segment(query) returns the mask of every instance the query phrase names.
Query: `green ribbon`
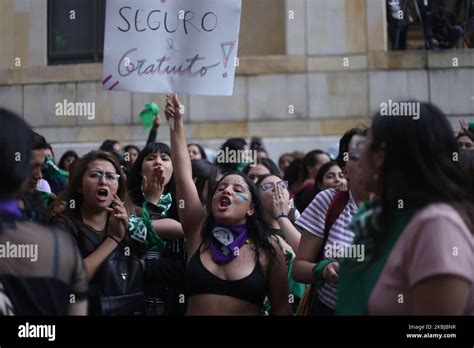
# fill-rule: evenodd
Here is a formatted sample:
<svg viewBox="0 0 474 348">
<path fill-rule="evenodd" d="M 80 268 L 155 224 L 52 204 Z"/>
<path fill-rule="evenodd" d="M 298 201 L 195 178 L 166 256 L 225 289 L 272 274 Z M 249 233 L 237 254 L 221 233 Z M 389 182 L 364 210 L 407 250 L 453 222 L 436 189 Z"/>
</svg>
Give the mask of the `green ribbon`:
<svg viewBox="0 0 474 348">
<path fill-rule="evenodd" d="M 158 115 L 160 110 L 156 103 L 152 103 L 145 104 L 145 107 L 141 112 L 139 116 L 140 120 L 144 127 L 144 131 L 152 127 L 153 121 L 157 115 Z"/>
</svg>

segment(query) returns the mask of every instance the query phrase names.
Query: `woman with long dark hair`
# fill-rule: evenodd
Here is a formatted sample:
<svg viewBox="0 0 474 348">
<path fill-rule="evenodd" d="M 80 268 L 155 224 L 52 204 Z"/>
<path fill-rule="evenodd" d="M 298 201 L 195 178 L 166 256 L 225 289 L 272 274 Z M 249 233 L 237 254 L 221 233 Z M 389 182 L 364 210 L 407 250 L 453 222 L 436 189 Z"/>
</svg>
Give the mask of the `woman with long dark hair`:
<svg viewBox="0 0 474 348">
<path fill-rule="evenodd" d="M 258 158 L 255 164 L 250 164 L 245 167 L 243 171 L 249 178 L 251 180 L 255 183 L 258 181 L 259 177 L 263 175 L 268 174 L 280 175 L 280 171 L 278 167 L 271 159 L 267 158 Z"/>
<path fill-rule="evenodd" d="M 207 156 L 203 147 L 200 145 L 196 143 L 192 143 L 194 144 L 188 144 L 188 148 L 189 154 L 191 160 L 207 160 Z"/>
<path fill-rule="evenodd" d="M 203 208 L 193 181 L 191 167 L 184 134 L 183 117 L 179 100 L 175 96 L 168 96 L 165 114 L 169 122 L 173 124 L 170 131 L 172 151 L 172 156 L 177 184 L 177 198 L 186 203 L 179 211 L 187 243 L 186 291 L 188 296 L 187 315 L 261 315 L 265 298 L 268 294 L 272 309 L 272 314 L 291 315 L 292 311 L 288 301 L 288 293 L 287 270 L 283 254 L 273 238 L 268 236 L 268 227 L 257 189 L 253 183 L 243 174 L 237 172 L 227 173 L 219 180 L 211 195 L 211 204 L 207 213 Z"/>
<path fill-rule="evenodd" d="M 360 163 L 363 183 L 366 189 L 374 193 L 377 199 L 364 205 L 353 219 L 351 226 L 356 236 L 353 244 L 365 247 L 364 260 L 345 259 L 341 264 L 340 271 L 337 313 L 342 314 L 403 315 L 451 315 L 474 314 L 474 267 L 473 210 L 467 194 L 465 177 L 459 165 L 456 145 L 451 126 L 445 115 L 436 106 L 419 102 L 419 117 L 387 117 L 376 113 L 369 131 L 366 145 L 362 147 Z"/>
<path fill-rule="evenodd" d="M 308 152 L 303 159 L 300 170 L 300 179 L 302 182 L 302 187 L 297 193 L 296 191 L 294 200 L 296 208 L 302 213 L 311 202 L 314 198 L 314 190 L 313 192 L 314 182 L 315 178 L 319 170 L 323 164 L 329 162 L 330 160 L 329 154 L 321 150 L 313 150 Z"/>
<path fill-rule="evenodd" d="M 74 161 L 78 159 L 79 157 L 77 153 L 73 150 L 67 150 L 61 157 L 59 161 L 58 166 L 59 168 L 64 170 L 69 173 L 69 170 Z"/>
<path fill-rule="evenodd" d="M 103 278 L 97 277 L 105 261 L 125 240 L 126 232 L 129 226 L 128 213 L 125 205 L 126 197 L 126 188 L 120 166 L 115 156 L 107 152 L 99 151 L 92 151 L 76 161 L 74 173 L 70 179 L 62 199 L 67 203 L 66 208 L 63 213 L 52 218 L 52 222 L 73 234 L 83 258 L 87 278 L 93 289 L 89 298 L 90 302 L 89 314 L 104 314 L 105 308 L 102 302 L 100 290 L 103 284 L 99 284 Z M 122 311 L 119 304 L 114 310 Z M 132 308 L 130 314 L 136 311 Z M 137 306 L 138 311 L 141 306 Z"/>
<path fill-rule="evenodd" d="M 347 190 L 347 182 L 344 176 L 344 174 L 340 166 L 335 161 L 331 161 L 326 163 L 321 167 L 316 176 L 315 181 L 314 188 L 314 192 L 315 196 L 320 192 L 326 189 L 331 188 L 336 188 L 342 191 Z"/>
<path fill-rule="evenodd" d="M 285 256 L 288 269 L 288 279 L 290 295 L 290 301 L 295 311 L 305 290 L 305 285 L 294 281 L 291 275 L 296 250 L 298 250 L 301 234 L 294 226 L 291 217 L 294 212 L 295 208 L 291 206 L 290 195 L 288 191 L 288 183 L 279 176 L 272 174 L 267 174 L 260 177 L 257 183 L 263 206 L 266 219 L 269 223 L 270 227 L 269 233 L 277 238 L 279 244 Z"/>
<path fill-rule="evenodd" d="M 138 243 L 145 255 L 146 267 L 146 312 L 151 315 L 172 314 L 183 314 L 184 306 L 180 304 L 179 298 L 184 284 L 185 254 L 185 246 L 182 229 L 179 221 L 175 196 L 175 183 L 171 158 L 171 151 L 168 145 L 161 143 L 149 143 L 139 154 L 129 174 L 128 181 L 129 195 L 134 206 L 131 210 L 139 217 L 143 219 L 149 232 L 145 237 L 142 232 L 144 228 L 136 228 L 130 235 L 131 239 Z M 140 219 L 133 219 L 134 225 L 140 225 Z"/>
</svg>

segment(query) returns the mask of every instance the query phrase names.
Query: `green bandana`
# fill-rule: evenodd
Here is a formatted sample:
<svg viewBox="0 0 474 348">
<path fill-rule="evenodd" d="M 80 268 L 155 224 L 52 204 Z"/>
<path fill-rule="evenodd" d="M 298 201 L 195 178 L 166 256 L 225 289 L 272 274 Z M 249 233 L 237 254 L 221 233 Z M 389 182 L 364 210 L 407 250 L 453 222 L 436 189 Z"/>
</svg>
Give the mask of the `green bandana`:
<svg viewBox="0 0 474 348">
<path fill-rule="evenodd" d="M 247 165 L 248 165 L 254 162 L 251 161 L 253 160 L 248 160 L 240 162 L 239 162 L 236 167 L 236 171 L 240 172 L 244 172 L 243 171 Z"/>
<path fill-rule="evenodd" d="M 161 195 L 160 201 L 155 205 L 160 208 L 162 210 L 161 214 L 161 218 L 164 218 L 168 216 L 168 212 L 171 206 L 172 202 L 172 198 L 171 193 L 167 193 L 166 195 Z M 148 214 L 148 205 L 149 203 L 145 201 L 143 205 L 143 210 L 144 214 Z"/>
<path fill-rule="evenodd" d="M 149 251 L 163 251 L 166 246 L 166 242 L 159 237 L 153 226 L 148 207 L 149 203 L 145 201 L 142 208 L 142 217 L 131 215 L 129 218 L 129 223 L 128 234 L 130 238 L 140 243 Z M 170 192 L 165 195 L 162 195 L 160 201 L 157 205 L 162 210 L 160 218 L 166 218 L 172 203 L 172 198 Z"/>
<path fill-rule="evenodd" d="M 35 189 L 34 191 L 37 196 L 41 202 L 42 205 L 46 208 L 50 207 L 49 206 L 53 201 L 52 195 L 50 193 Z"/>
<path fill-rule="evenodd" d="M 336 315 L 368 315 L 368 304 L 370 296 L 385 265 L 389 255 L 395 244 L 417 209 L 415 206 L 402 208 L 392 207 L 391 228 L 376 256 L 375 243 L 376 239 L 382 237 L 386 232 L 382 230 L 381 221 L 382 206 L 380 202 L 373 201 L 362 204 L 349 226 L 354 231 L 355 235 L 353 244 L 360 244 L 365 246 L 364 262 L 359 262 L 355 259 L 345 259 L 340 263 L 337 297 L 337 302 Z"/>
<path fill-rule="evenodd" d="M 42 172 L 44 176 L 52 178 L 59 178 L 63 180 L 67 181 L 69 177 L 69 173 L 66 171 L 57 167 L 57 166 L 54 161 L 51 157 L 47 156 L 45 160 L 45 162 L 42 167 Z"/>
<path fill-rule="evenodd" d="M 141 112 L 139 116 L 140 120 L 144 127 L 144 131 L 148 129 L 152 126 L 154 118 L 159 114 L 159 108 L 156 103 L 150 103 L 146 104 L 144 109 Z"/>
</svg>

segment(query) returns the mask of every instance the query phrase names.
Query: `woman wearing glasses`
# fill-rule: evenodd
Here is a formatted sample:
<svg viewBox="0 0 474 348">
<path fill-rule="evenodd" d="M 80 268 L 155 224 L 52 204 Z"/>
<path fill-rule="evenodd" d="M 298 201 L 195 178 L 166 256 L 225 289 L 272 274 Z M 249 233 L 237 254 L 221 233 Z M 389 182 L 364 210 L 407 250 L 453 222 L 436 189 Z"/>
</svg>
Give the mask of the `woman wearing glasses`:
<svg viewBox="0 0 474 348">
<path fill-rule="evenodd" d="M 285 256 L 289 272 L 288 277 L 290 301 L 295 311 L 305 289 L 305 285 L 295 282 L 291 275 L 295 253 L 298 247 L 301 235 L 290 220 L 291 211 L 296 209 L 291 207 L 287 181 L 283 181 L 281 177 L 273 174 L 267 174 L 260 177 L 257 184 L 262 201 L 266 219 L 268 220 L 270 227 L 270 234 L 276 237 L 277 241 Z"/>
<path fill-rule="evenodd" d="M 101 151 L 92 151 L 77 161 L 74 172 L 64 193 L 63 200 L 67 202 L 67 207 L 63 213 L 54 217 L 52 222 L 60 226 L 67 231 L 71 232 L 76 240 L 83 258 L 87 279 L 91 283 L 105 261 L 116 249 L 124 238 L 129 225 L 128 214 L 124 202 L 126 195 L 126 188 L 123 178 L 120 174 L 120 165 L 117 160 L 112 154 Z M 99 294 L 95 293 L 90 299 L 89 314 L 101 314 Z"/>
<path fill-rule="evenodd" d="M 183 116 L 180 102 L 175 95 L 168 96 L 165 114 L 167 119 L 172 125 L 170 132 L 173 164 L 175 172 L 177 192 L 177 199 L 186 202 L 179 212 L 187 244 L 186 288 L 188 297 L 187 315 L 262 315 L 264 298 L 269 295 L 273 315 L 292 315 L 288 297 L 287 269 L 283 254 L 274 239 L 268 237 L 268 227 L 258 192 L 255 186 L 243 173 L 227 173 L 218 182 L 216 188 L 212 191 L 208 213 L 203 209 L 196 187 L 193 181 L 191 165 L 184 134 Z"/>
<path fill-rule="evenodd" d="M 288 190 L 288 182 L 282 180 L 282 178 L 273 174 L 267 174 L 260 177 L 261 178 L 257 181 L 257 185 L 261 197 L 266 219 L 269 223 L 272 234 L 279 236 L 285 240 L 293 250 L 297 250 L 301 236 L 300 232 L 296 229 L 290 221 L 289 216 L 291 211 L 290 200 L 290 196 Z"/>
</svg>

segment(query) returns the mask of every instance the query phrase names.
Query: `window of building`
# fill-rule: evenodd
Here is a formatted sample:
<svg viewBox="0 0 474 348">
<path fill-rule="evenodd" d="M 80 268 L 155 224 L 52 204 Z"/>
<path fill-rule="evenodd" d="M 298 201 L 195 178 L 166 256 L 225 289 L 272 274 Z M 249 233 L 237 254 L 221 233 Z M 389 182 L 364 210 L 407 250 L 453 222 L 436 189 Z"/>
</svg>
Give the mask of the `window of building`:
<svg viewBox="0 0 474 348">
<path fill-rule="evenodd" d="M 105 24 L 105 0 L 48 0 L 48 64 L 52 65 L 57 64 L 69 64 L 101 62 L 103 58 L 103 48 Z"/>
</svg>

